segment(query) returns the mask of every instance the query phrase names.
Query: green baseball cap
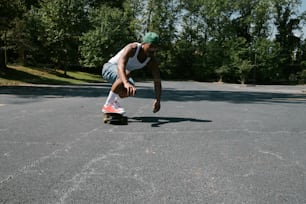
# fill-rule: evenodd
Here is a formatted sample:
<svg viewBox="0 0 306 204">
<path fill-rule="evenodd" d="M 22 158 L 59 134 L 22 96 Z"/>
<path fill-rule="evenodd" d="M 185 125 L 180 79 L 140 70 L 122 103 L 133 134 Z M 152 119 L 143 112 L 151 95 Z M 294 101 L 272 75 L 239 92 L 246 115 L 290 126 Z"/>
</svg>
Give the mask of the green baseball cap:
<svg viewBox="0 0 306 204">
<path fill-rule="evenodd" d="M 145 43 L 154 44 L 158 44 L 160 42 L 160 38 L 159 35 L 153 32 L 148 32 L 143 38 L 143 42 Z"/>
</svg>

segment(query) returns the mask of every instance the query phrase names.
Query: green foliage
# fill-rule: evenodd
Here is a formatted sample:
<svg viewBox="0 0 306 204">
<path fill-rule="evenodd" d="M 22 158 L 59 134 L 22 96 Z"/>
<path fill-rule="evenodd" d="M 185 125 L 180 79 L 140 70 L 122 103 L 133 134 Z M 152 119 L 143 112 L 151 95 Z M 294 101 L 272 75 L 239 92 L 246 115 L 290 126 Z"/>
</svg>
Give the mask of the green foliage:
<svg viewBox="0 0 306 204">
<path fill-rule="evenodd" d="M 257 39 L 254 43 L 253 50 L 254 71 L 256 75 L 256 81 L 263 82 L 267 82 L 271 81 L 276 78 L 280 75 L 280 71 L 278 66 L 278 58 L 280 51 L 280 47 L 279 43 L 275 42 L 269 40 L 264 38 L 259 38 L 261 39 Z"/>
<path fill-rule="evenodd" d="M 25 9 L 25 5 L 24 0 L 13 0 L 15 1 L 0 0 L 0 31 L 6 30 L 7 29 L 11 27 L 14 22 L 12 21 L 17 17 L 19 17 L 20 18 Z"/>
<path fill-rule="evenodd" d="M 63 0 L 53 1 L 41 2 L 40 6 L 39 8 L 33 7 L 27 14 L 27 22 L 29 35 L 28 36 L 33 43 L 34 47 L 31 47 L 31 53 L 36 57 L 36 61 L 40 62 L 46 60 L 56 65 L 65 67 L 78 64 L 78 52 L 79 38 L 82 32 L 85 32 L 87 24 L 83 1 Z M 41 59 L 37 59 L 37 56 L 46 56 Z"/>
<path fill-rule="evenodd" d="M 81 38 L 82 43 L 80 47 L 80 51 L 82 56 L 81 62 L 84 66 L 91 67 L 101 67 L 111 56 L 113 54 L 118 51 L 128 42 L 134 39 L 134 38 L 126 27 L 129 21 L 127 15 L 122 11 L 118 9 L 102 5 L 100 8 L 94 10 L 89 14 L 89 18 L 92 28 L 88 32 L 83 34 Z"/>
<path fill-rule="evenodd" d="M 180 11 L 179 6 L 179 1 L 173 0 L 172 1 L 168 0 L 148 0 L 146 5 L 144 5 L 145 10 L 142 15 L 143 19 L 142 32 L 145 33 L 149 31 L 153 31 L 159 33 L 161 38 L 162 42 L 159 49 L 160 49 L 159 56 L 161 64 L 160 64 L 162 75 L 166 77 L 168 76 L 172 76 L 176 75 L 175 56 L 174 54 L 176 50 L 174 43 L 176 39 L 177 33 L 178 13 Z"/>
<path fill-rule="evenodd" d="M 303 16 L 298 16 L 297 9 L 297 5 L 301 4 L 301 0 L 278 0 L 280 1 L 273 0 L 274 16 L 275 19 L 274 23 L 277 28 L 276 41 L 280 44 L 281 48 L 279 56 L 278 55 L 279 61 L 279 66 L 281 70 L 280 73 L 280 77 L 288 80 L 290 75 L 291 76 L 297 72 L 295 66 L 292 66 L 294 59 L 292 56 L 295 51 L 299 48 L 301 43 L 301 39 L 295 35 L 294 31 L 301 30 L 300 24 L 303 20 Z"/>
<path fill-rule="evenodd" d="M 12 45 L 8 45 L 10 44 L 8 38 L 10 38 L 10 34 L 14 32 L 15 31 L 13 31 L 16 24 L 21 25 L 20 20 L 24 11 L 25 11 L 25 5 L 23 0 L 9 1 L 4 0 L 0 0 L 0 69 L 6 68 L 7 58 L 7 51 L 8 47 L 12 47 L 16 45 L 17 42 L 13 42 Z M 19 38 L 15 41 L 19 41 L 20 39 Z M 19 34 L 22 33 L 20 30 Z"/>
<path fill-rule="evenodd" d="M 129 42 L 140 41 L 143 35 L 148 31 L 154 31 L 160 34 L 162 41 L 158 54 L 162 76 L 168 78 L 193 79 L 202 81 L 221 80 L 227 82 L 245 82 L 272 83 L 304 76 L 306 50 L 302 35 L 298 36 L 297 31 L 301 32 L 302 25 L 306 23 L 306 12 L 298 13 L 297 9 L 302 0 L 193 0 L 116 0 L 112 1 L 100 0 L 63 0 L 45 1 L 31 0 L 27 1 L 19 0 L 0 3 L 0 28 L 1 36 L 0 45 L 3 49 L 4 43 L 11 51 L 11 56 L 19 56 L 14 60 L 25 58 L 29 62 L 64 67 L 78 65 L 88 67 L 99 68 L 114 54 Z M 6 35 L 8 40 L 3 41 Z"/>
<path fill-rule="evenodd" d="M 223 82 L 223 79 L 224 75 L 228 74 L 230 71 L 230 67 L 227 65 L 222 65 L 222 66 L 216 69 L 215 71 L 216 73 L 219 77 L 219 82 Z"/>
<path fill-rule="evenodd" d="M 303 69 L 303 70 L 297 73 L 297 77 L 299 81 L 300 84 L 305 84 L 306 80 L 306 69 Z M 304 66 L 305 68 L 305 65 Z"/>
</svg>

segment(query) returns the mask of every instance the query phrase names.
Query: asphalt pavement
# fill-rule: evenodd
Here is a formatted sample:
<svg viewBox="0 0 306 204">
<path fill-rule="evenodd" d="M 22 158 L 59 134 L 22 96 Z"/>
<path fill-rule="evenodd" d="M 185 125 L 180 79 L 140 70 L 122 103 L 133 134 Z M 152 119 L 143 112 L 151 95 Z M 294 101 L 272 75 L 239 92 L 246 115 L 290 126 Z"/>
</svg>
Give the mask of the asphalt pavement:
<svg viewBox="0 0 306 204">
<path fill-rule="evenodd" d="M 101 109 L 110 88 L 108 84 L 93 84 L 78 86 L 48 86 L 44 85 L 28 86 L 8 86 L 0 87 L 0 204 L 17 203 L 34 204 L 38 203 L 59 204 L 76 204 L 114 203 L 139 204 L 222 203 L 299 204 L 306 203 L 306 86 L 244 86 L 235 84 L 165 81 L 163 85 L 162 107 L 160 113 L 152 113 L 153 95 L 152 82 L 138 82 L 136 96 L 120 101 L 129 118 L 129 125 L 116 125 L 104 124 Z"/>
</svg>

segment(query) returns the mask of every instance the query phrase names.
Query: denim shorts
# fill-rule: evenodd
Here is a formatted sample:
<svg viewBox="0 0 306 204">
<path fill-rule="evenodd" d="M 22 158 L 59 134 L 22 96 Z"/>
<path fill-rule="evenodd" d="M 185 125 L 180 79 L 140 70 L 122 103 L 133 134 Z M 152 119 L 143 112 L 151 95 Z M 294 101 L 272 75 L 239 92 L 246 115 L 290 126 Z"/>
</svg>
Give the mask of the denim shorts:
<svg viewBox="0 0 306 204">
<path fill-rule="evenodd" d="M 113 64 L 108 62 L 103 65 L 102 74 L 103 79 L 104 79 L 108 82 L 112 84 L 118 79 L 118 73 L 117 64 Z M 135 84 L 134 80 L 130 77 L 128 79 L 129 83 L 131 83 L 132 85 L 136 85 Z"/>
</svg>

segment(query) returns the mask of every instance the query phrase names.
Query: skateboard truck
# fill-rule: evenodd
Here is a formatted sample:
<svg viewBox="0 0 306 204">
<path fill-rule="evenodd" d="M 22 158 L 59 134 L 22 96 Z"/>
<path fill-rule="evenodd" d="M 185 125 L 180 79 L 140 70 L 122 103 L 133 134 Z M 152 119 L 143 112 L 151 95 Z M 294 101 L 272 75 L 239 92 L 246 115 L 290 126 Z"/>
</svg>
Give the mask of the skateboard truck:
<svg viewBox="0 0 306 204">
<path fill-rule="evenodd" d="M 104 117 L 103 120 L 106 125 L 106 123 L 110 124 L 127 125 L 128 123 L 128 117 L 124 116 L 123 114 L 113 113 L 104 113 Z"/>
</svg>

